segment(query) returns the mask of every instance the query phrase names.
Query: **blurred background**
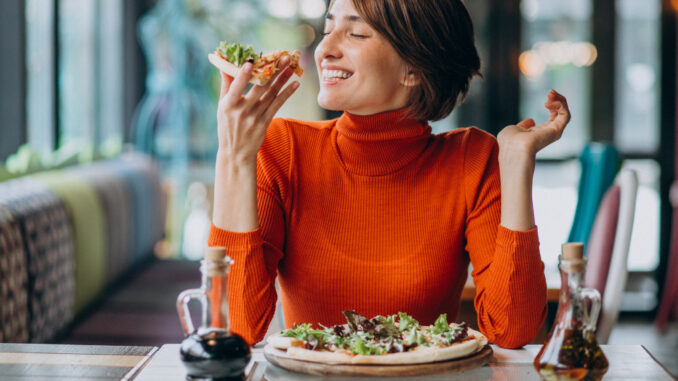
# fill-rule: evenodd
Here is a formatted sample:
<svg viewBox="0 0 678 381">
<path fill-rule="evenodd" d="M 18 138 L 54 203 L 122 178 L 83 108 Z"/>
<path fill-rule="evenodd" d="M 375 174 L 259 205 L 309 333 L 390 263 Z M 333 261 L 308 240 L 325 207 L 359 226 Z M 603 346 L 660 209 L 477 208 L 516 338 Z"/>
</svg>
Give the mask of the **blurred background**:
<svg viewBox="0 0 678 381">
<path fill-rule="evenodd" d="M 315 100 L 319 82 L 312 57 L 323 26 L 327 0 L 3 0 L 0 15 L 0 162 L 0 179 L 10 180 L 41 172 L 105 161 L 136 153 L 152 158 L 164 202 L 162 228 L 150 251 L 155 259 L 196 260 L 202 256 L 210 224 L 216 136 L 215 114 L 219 75 L 205 57 L 223 40 L 253 44 L 257 51 L 302 49 L 305 74 L 299 89 L 277 116 L 313 120 L 333 118 L 338 114 L 321 109 Z M 436 133 L 473 125 L 496 135 L 504 126 L 532 116 L 539 123 L 549 117 L 543 106 L 548 91 L 552 88 L 567 96 L 573 117 L 562 139 L 539 154 L 535 178 L 534 202 L 543 259 L 547 267 L 555 270 L 561 243 L 568 241 L 581 193 L 582 151 L 594 142 L 616 149 L 621 167 L 635 170 L 639 180 L 633 232 L 628 253 L 628 278 L 621 305 L 622 315 L 652 322 L 669 283 L 672 210 L 669 194 L 675 171 L 676 110 L 676 0 L 469 0 L 465 2 L 473 19 L 484 79 L 474 79 L 467 100 L 446 119 L 431 124 Z"/>
</svg>

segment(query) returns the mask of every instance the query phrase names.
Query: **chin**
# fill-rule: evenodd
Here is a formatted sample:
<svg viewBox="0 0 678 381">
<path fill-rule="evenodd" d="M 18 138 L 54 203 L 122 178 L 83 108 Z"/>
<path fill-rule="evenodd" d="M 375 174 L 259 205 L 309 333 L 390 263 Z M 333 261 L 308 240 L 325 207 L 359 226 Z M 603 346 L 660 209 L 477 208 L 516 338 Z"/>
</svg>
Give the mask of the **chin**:
<svg viewBox="0 0 678 381">
<path fill-rule="evenodd" d="M 317 98 L 317 103 L 318 101 L 319 106 L 327 110 L 338 111 L 343 111 L 344 109 L 343 105 L 339 102 L 328 99 L 327 98 L 322 96 L 322 94 L 319 94 Z"/>
</svg>

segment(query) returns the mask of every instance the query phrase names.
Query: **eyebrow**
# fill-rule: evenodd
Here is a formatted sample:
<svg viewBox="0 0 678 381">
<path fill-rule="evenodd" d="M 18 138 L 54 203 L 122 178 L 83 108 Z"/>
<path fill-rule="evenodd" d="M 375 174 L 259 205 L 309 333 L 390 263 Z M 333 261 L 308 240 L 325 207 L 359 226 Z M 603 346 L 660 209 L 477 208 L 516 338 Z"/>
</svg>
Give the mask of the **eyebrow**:
<svg viewBox="0 0 678 381">
<path fill-rule="evenodd" d="M 364 21 L 360 16 L 354 15 L 347 15 L 349 16 L 344 16 L 343 19 L 350 22 L 364 22 Z M 331 13 L 327 13 L 325 18 L 328 20 L 334 20 L 335 18 L 335 16 Z"/>
</svg>

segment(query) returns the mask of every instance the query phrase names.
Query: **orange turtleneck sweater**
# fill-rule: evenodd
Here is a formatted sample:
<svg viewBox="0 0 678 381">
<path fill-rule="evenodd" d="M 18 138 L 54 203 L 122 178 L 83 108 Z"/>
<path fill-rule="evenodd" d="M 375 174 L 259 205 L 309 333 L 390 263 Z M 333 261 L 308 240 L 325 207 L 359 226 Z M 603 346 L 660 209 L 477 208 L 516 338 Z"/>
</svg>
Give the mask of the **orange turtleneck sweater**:
<svg viewBox="0 0 678 381">
<path fill-rule="evenodd" d="M 432 136 L 430 127 L 415 120 L 403 118 L 403 109 L 370 116 L 345 114 L 336 120 L 317 122 L 275 119 L 258 154 L 257 169 L 259 229 L 244 233 L 230 232 L 211 226 L 209 246 L 225 246 L 235 262 L 231 269 L 228 292 L 231 328 L 251 344 L 262 340 L 274 313 L 276 300 L 275 278 L 279 280 L 285 326 L 307 322 L 331 325 L 345 322 L 341 310 L 352 309 L 366 316 L 393 314 L 399 311 L 407 312 L 424 324 L 431 324 L 443 312 L 453 322 L 457 314 L 470 260 L 477 292 L 474 300 L 480 330 L 493 342 L 504 347 L 516 347 L 526 344 L 535 336 L 546 315 L 546 288 L 536 228 L 526 232 L 512 231 L 500 226 L 500 184 L 497 157 L 498 147 L 494 137 L 474 127 Z"/>
</svg>

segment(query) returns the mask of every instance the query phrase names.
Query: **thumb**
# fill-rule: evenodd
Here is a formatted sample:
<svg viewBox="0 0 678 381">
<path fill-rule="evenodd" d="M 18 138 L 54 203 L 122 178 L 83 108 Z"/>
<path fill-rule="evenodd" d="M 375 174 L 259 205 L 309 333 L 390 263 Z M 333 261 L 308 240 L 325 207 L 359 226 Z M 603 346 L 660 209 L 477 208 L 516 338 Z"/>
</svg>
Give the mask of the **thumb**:
<svg viewBox="0 0 678 381">
<path fill-rule="evenodd" d="M 534 126 L 535 126 L 535 121 L 531 118 L 527 118 L 518 123 L 517 122 L 517 126 L 529 129 L 530 128 Z"/>
<path fill-rule="evenodd" d="M 233 82 L 233 77 L 223 72 L 220 72 L 221 76 L 221 82 L 219 99 L 221 100 L 225 95 L 228 91 L 232 82 Z"/>
</svg>

